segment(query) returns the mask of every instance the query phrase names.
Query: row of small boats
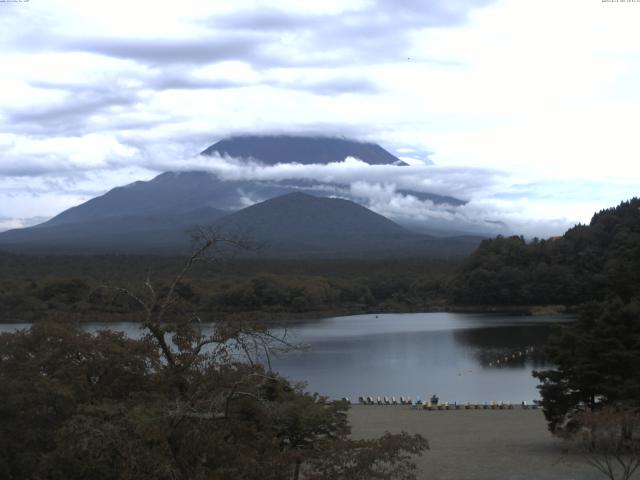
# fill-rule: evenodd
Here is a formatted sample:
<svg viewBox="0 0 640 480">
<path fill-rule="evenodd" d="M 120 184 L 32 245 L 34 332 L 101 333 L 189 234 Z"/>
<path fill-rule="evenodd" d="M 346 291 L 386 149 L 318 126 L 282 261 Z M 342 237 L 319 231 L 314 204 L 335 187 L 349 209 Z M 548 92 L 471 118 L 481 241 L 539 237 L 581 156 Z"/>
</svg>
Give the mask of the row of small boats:
<svg viewBox="0 0 640 480">
<path fill-rule="evenodd" d="M 358 403 L 364 405 L 409 405 L 413 408 L 421 408 L 427 410 L 433 410 L 490 409 L 497 410 L 520 408 L 525 409 L 536 409 L 540 406 L 539 401 L 535 400 L 530 403 L 523 401 L 519 404 L 510 402 L 499 402 L 495 401 L 480 403 L 469 402 L 461 403 L 437 402 L 427 401 L 423 402 L 419 397 L 414 400 L 410 397 L 380 396 L 375 397 L 367 396 L 359 396 Z M 351 403 L 351 400 L 345 396 L 342 400 Z"/>
</svg>

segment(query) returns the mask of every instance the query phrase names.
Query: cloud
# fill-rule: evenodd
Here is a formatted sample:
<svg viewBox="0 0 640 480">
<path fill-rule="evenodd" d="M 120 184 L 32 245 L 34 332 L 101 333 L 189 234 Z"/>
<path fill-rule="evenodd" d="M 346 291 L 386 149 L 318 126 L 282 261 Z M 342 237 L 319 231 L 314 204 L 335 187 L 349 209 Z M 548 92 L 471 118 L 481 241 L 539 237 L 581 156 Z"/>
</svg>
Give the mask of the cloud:
<svg viewBox="0 0 640 480">
<path fill-rule="evenodd" d="M 188 64 L 192 63 L 201 64 L 246 58 L 257 57 L 261 44 L 259 36 L 234 35 L 230 37 L 214 36 L 207 38 L 168 39 L 162 38 L 104 38 L 70 39 L 60 42 L 58 46 L 60 50 L 87 52 L 119 58 L 140 61 L 154 65 L 177 64 Z"/>
<path fill-rule="evenodd" d="M 245 79 L 241 78 L 208 78 L 188 73 L 170 74 L 165 73 L 161 76 L 147 81 L 146 85 L 154 90 L 187 89 L 185 90 L 212 89 L 217 90 L 226 89 L 268 86 L 288 90 L 295 90 L 308 92 L 318 95 L 336 95 L 348 93 L 371 94 L 379 92 L 380 88 L 373 80 L 352 75 L 339 75 L 331 74 L 322 79 L 321 73 L 319 79 L 311 79 L 306 75 L 299 74 L 297 78 L 281 78 L 277 75 L 270 75 L 266 77 Z"/>
<path fill-rule="evenodd" d="M 341 162 L 322 164 L 307 164 L 297 163 L 279 164 L 272 166 L 230 157 L 208 156 L 200 156 L 180 161 L 179 170 L 203 170 L 210 171 L 225 180 L 266 180 L 277 181 L 295 179 L 311 179 L 321 182 L 348 185 L 364 181 L 370 184 L 393 185 L 398 189 L 409 189 L 418 192 L 427 192 L 442 195 L 449 195 L 467 200 L 498 184 L 504 173 L 496 170 L 488 169 L 456 167 L 442 167 L 431 165 L 397 166 L 391 165 L 370 165 L 358 159 L 348 158 Z M 170 165 L 162 162 L 153 165 L 154 168 L 169 170 Z"/>
<path fill-rule="evenodd" d="M 138 154 L 137 150 L 120 143 L 111 136 L 100 134 L 92 133 L 77 137 L 59 137 L 40 139 L 28 138 L 11 134 L 0 134 L 0 155 L 3 159 L 0 163 L 0 175 L 13 177 L 36 176 L 47 174 L 66 174 L 80 175 L 84 172 L 124 166 L 127 162 Z"/>
<path fill-rule="evenodd" d="M 462 23 L 472 9 L 485 5 L 487 1 L 437 2 L 402 2 L 393 7 L 387 2 L 339 2 L 305 6 L 283 2 L 245 2 L 227 11 L 186 2 L 179 11 L 152 4 L 132 6 L 119 2 L 90 12 L 82 2 L 54 7 L 41 4 L 12 9 L 2 18 L 1 44 L 9 55 L 4 58 L 8 78 L 0 113 L 6 132 L 13 134 L 13 147 L 0 146 L 3 159 L 0 171 L 7 175 L 36 175 L 91 170 L 98 165 L 113 167 L 118 148 L 125 153 L 120 163 L 132 162 L 153 163 L 148 158 L 167 151 L 182 157 L 199 142 L 204 146 L 219 137 L 240 131 L 263 132 L 319 132 L 372 137 L 380 128 L 360 124 L 361 120 L 349 112 L 339 121 L 337 101 L 343 96 L 374 96 L 388 88 L 357 66 L 362 60 L 381 64 L 403 53 L 411 44 L 410 31 L 433 26 L 449 26 Z M 326 113 L 311 119 L 304 110 L 327 109 Z M 279 109 L 287 110 L 286 116 L 261 120 Z M 145 23 L 151 6 L 154 12 L 154 24 Z M 105 153 L 107 137 L 115 150 Z M 117 19 L 120 33 L 114 34 L 113 21 Z M 81 138 L 93 138 L 96 146 L 91 146 Z M 13 90 L 26 101 L 10 97 Z M 284 105 L 277 97 L 289 97 Z M 139 149 L 138 155 L 130 155 L 131 149 Z M 309 102 L 309 96 L 324 98 Z M 357 111 L 357 104 L 347 109 Z"/>
<path fill-rule="evenodd" d="M 11 20 L 5 22 L 8 26 L 4 41 L 28 52 L 56 51 L 85 52 L 159 66 L 195 64 L 201 65 L 231 60 L 244 62 L 260 69 L 289 66 L 305 66 L 328 67 L 373 61 L 382 62 L 405 57 L 412 44 L 412 32 L 435 27 L 451 27 L 463 24 L 472 10 L 491 4 L 495 0 L 434 0 L 421 2 L 408 0 L 393 2 L 379 0 L 360 4 L 347 5 L 342 8 L 321 11 L 280 2 L 254 2 L 229 12 L 217 12 L 198 18 L 200 8 L 188 3 L 180 6 L 193 17 L 186 20 L 198 35 L 170 34 L 142 26 L 134 33 L 115 36 L 110 32 L 85 30 L 74 24 L 74 34 L 64 33 L 64 14 L 52 15 L 48 24 L 40 18 L 40 29 L 12 31 Z M 110 16 L 131 15 L 123 5 L 114 3 Z M 154 6 L 154 10 L 159 14 L 164 9 Z M 18 14 L 12 21 L 25 20 Z"/>
<path fill-rule="evenodd" d="M 412 44 L 413 31 L 434 27 L 453 27 L 464 23 L 472 9 L 492 4 L 494 0 L 452 0 L 414 1 L 410 0 L 394 1 L 378 0 L 366 4 L 318 14 L 270 7 L 253 7 L 223 15 L 214 15 L 204 22 L 210 29 L 234 32 L 240 31 L 245 33 L 264 32 L 272 34 L 272 43 L 262 50 L 257 58 L 248 58 L 249 62 L 261 63 L 261 58 L 268 58 L 270 64 L 289 65 L 317 65 L 332 66 L 372 61 L 377 62 L 404 59 Z M 275 45 L 287 55 L 267 55 Z M 283 31 L 290 35 L 283 38 Z"/>
<path fill-rule="evenodd" d="M 573 180 L 556 179 L 550 182 L 544 179 L 524 183 L 517 177 L 507 172 L 489 168 L 447 167 L 432 165 L 395 166 L 391 165 L 370 165 L 353 158 L 325 165 L 281 164 L 270 166 L 242 159 L 213 156 L 195 156 L 177 161 L 167 160 L 147 163 L 147 168 L 161 170 L 197 170 L 208 171 L 226 181 L 267 181 L 299 184 L 320 194 L 354 199 L 375 211 L 398 221 L 425 229 L 430 228 L 485 233 L 519 234 L 545 237 L 562 234 L 566 229 L 579 222 L 588 222 L 593 212 L 632 196 L 637 189 L 637 183 L 632 179 L 613 190 L 608 180 L 592 181 L 577 190 Z M 449 196 L 465 200 L 464 204 L 439 203 L 421 196 L 421 192 Z M 247 204 L 264 199 L 245 197 Z"/>
<path fill-rule="evenodd" d="M 36 225 L 44 222 L 50 218 L 48 217 L 37 216 L 39 217 L 19 218 L 14 218 L 0 217 L 0 232 L 8 230 L 15 229 L 24 228 Z"/>
<path fill-rule="evenodd" d="M 266 165 L 257 162 L 218 156 L 199 156 L 176 161 L 151 162 L 147 167 L 160 170 L 208 171 L 225 181 L 281 182 L 285 184 L 300 185 L 319 194 L 353 199 L 379 213 L 406 224 L 428 228 L 487 233 L 505 233 L 514 232 L 531 236 L 549 236 L 561 233 L 574 223 L 573 219 L 547 212 L 542 217 L 517 190 L 521 187 L 507 173 L 491 169 L 452 167 L 441 167 L 433 165 L 396 166 L 390 165 L 369 165 L 355 158 L 348 158 L 341 162 L 322 164 L 288 164 Z M 427 193 L 456 197 L 465 200 L 465 204 L 439 203 L 421 195 Z M 265 199 L 246 196 L 242 198 L 247 205 Z M 510 191 L 514 197 L 507 202 L 502 199 Z"/>
<path fill-rule="evenodd" d="M 301 79 L 298 81 L 273 82 L 272 85 L 284 88 L 305 91 L 318 95 L 325 95 L 330 96 L 348 93 L 367 94 L 373 94 L 381 91 L 381 88 L 369 79 L 360 77 L 350 76 L 338 77 L 317 80 Z"/>
<path fill-rule="evenodd" d="M 111 84 L 90 86 L 59 84 L 41 81 L 31 83 L 32 87 L 59 91 L 63 94 L 59 101 L 29 109 L 7 109 L 5 114 L 9 123 L 15 131 L 23 131 L 24 124 L 34 127 L 35 131 L 45 132 L 49 134 L 62 133 L 72 130 L 78 131 L 92 115 L 104 113 L 117 107 L 131 107 L 141 100 L 137 92 Z"/>
</svg>

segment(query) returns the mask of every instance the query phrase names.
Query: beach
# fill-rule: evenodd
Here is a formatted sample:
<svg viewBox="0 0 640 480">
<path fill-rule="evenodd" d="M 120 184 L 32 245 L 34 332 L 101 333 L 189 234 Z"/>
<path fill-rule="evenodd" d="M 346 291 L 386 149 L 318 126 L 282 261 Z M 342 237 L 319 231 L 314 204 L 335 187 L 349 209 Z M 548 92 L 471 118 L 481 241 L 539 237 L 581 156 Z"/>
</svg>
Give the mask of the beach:
<svg viewBox="0 0 640 480">
<path fill-rule="evenodd" d="M 442 480 L 595 480 L 605 478 L 592 467 L 588 466 L 579 454 L 567 452 L 567 445 L 549 434 L 542 410 L 524 410 L 519 407 L 509 410 L 458 410 L 428 411 L 407 406 L 353 405 L 349 413 L 353 438 L 369 438 L 379 436 L 386 431 L 393 433 L 405 431 L 411 434 L 420 434 L 429 440 L 430 450 L 416 459 L 418 471 L 417 479 Z"/>
</svg>

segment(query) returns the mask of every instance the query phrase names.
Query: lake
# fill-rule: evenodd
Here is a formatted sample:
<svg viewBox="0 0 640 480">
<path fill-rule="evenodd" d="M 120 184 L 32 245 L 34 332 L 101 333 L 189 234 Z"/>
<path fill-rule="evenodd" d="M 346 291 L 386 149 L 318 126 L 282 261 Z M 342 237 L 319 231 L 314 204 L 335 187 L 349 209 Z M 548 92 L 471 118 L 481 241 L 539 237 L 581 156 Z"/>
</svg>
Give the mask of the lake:
<svg viewBox="0 0 640 480">
<path fill-rule="evenodd" d="M 436 394 L 444 401 L 454 402 L 531 401 L 539 398 L 536 386 L 537 382 L 531 375 L 532 370 L 550 367 L 543 353 L 543 346 L 554 324 L 568 319 L 556 317 L 532 317 L 480 314 L 437 313 L 358 315 L 286 323 L 287 339 L 299 345 L 300 349 L 272 358 L 273 369 L 294 381 L 307 381 L 308 390 L 335 398 L 348 397 L 355 401 L 359 396 L 419 396 L 424 399 Z M 132 338 L 139 335 L 139 325 L 128 323 L 106 324 L 92 323 L 85 326 L 90 331 L 107 328 L 126 331 Z M 8 331 L 29 326 L 24 324 L 0 324 L 0 331 Z M 276 334 L 284 333 L 285 325 L 271 324 Z"/>
</svg>

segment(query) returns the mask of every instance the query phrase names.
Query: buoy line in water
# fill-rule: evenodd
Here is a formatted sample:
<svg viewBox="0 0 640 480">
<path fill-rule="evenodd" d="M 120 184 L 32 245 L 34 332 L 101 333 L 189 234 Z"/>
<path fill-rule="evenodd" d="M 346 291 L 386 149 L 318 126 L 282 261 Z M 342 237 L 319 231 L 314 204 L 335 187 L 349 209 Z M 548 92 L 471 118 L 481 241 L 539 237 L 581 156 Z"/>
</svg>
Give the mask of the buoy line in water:
<svg viewBox="0 0 640 480">
<path fill-rule="evenodd" d="M 487 363 L 487 367 L 498 367 L 508 365 L 510 362 L 526 358 L 526 356 L 534 353 L 536 347 L 530 346 L 532 347 L 527 347 L 523 350 L 513 351 L 504 355 L 500 355 L 495 357 Z"/>
</svg>

